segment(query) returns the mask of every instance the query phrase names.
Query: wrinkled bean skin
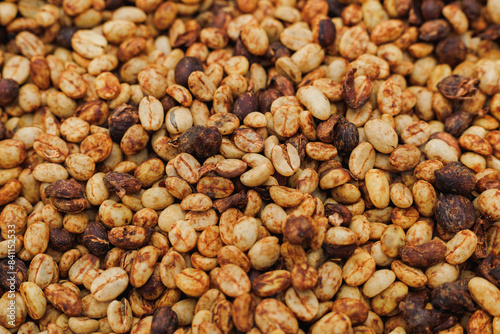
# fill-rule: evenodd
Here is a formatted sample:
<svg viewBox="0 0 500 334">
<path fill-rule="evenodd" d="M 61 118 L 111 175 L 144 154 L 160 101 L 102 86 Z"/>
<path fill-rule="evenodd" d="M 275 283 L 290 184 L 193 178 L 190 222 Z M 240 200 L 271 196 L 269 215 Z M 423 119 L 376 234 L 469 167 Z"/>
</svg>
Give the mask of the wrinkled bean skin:
<svg viewBox="0 0 500 334">
<path fill-rule="evenodd" d="M 399 251 L 402 260 L 410 266 L 415 267 L 428 267 L 436 264 L 443 261 L 445 255 L 446 247 L 441 241 L 437 240 L 433 240 L 419 245 L 402 247 Z"/>
<path fill-rule="evenodd" d="M 444 192 L 453 193 L 464 196 L 468 196 L 475 186 L 475 180 L 473 175 L 470 170 L 465 167 L 462 163 L 458 162 L 451 162 L 443 168 L 434 172 L 436 179 L 436 184 L 438 188 Z"/>
<path fill-rule="evenodd" d="M 436 217 L 439 225 L 446 230 L 453 232 L 455 232 L 472 227 L 475 221 L 473 205 L 467 198 L 459 195 L 445 195 L 441 194 L 438 199 L 436 206 Z"/>
<path fill-rule="evenodd" d="M 422 291 L 410 293 L 400 305 L 403 313 L 403 316 L 414 332 L 432 332 L 432 329 L 439 328 L 440 325 L 445 324 L 449 321 L 452 322 L 443 328 L 450 327 L 456 320 L 453 321 L 453 316 L 446 313 L 434 310 L 425 309 L 424 306 L 429 298 L 427 289 Z"/>
<path fill-rule="evenodd" d="M 466 311 L 473 311 L 474 307 L 473 301 L 468 291 L 467 285 L 468 281 L 463 280 L 450 283 L 446 283 L 432 291 L 431 302 L 435 308 L 444 310 L 448 310 L 454 313 L 462 313 Z"/>
</svg>

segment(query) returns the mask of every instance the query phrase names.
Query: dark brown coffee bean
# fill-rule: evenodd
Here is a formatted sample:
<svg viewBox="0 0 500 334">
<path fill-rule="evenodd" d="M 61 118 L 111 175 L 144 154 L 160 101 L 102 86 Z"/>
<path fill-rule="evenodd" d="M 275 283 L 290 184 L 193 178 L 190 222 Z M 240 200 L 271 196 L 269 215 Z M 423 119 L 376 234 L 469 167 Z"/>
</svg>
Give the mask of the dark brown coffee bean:
<svg viewBox="0 0 500 334">
<path fill-rule="evenodd" d="M 123 0 L 106 0 L 105 3 L 105 9 L 108 10 L 113 10 L 123 6 L 125 1 Z"/>
<path fill-rule="evenodd" d="M 8 40 L 8 35 L 6 27 L 2 26 L 0 26 L 0 42 L 1 44 L 5 44 Z"/>
<path fill-rule="evenodd" d="M 327 0 L 328 6 L 328 16 L 333 17 L 341 17 L 342 13 L 343 10 L 346 6 L 342 4 L 337 0 Z"/>
<path fill-rule="evenodd" d="M 437 87 L 440 92 L 447 98 L 452 99 L 462 100 L 472 98 L 477 90 L 477 86 L 478 80 L 468 78 L 463 76 L 457 75 L 450 75 L 438 83 Z"/>
<path fill-rule="evenodd" d="M 303 161 L 306 155 L 306 146 L 309 141 L 308 140 L 305 136 L 304 134 L 298 134 L 288 139 L 285 143 L 285 147 L 287 145 L 286 144 L 290 144 L 295 147 L 298 153 L 301 160 L 302 161 Z"/>
<path fill-rule="evenodd" d="M 313 37 L 322 47 L 326 47 L 334 43 L 336 36 L 336 28 L 331 19 L 324 19 L 319 21 L 318 25 L 313 30 Z"/>
<path fill-rule="evenodd" d="M 430 309 L 425 307 L 429 299 L 429 290 L 422 290 L 417 292 L 410 292 L 406 297 L 399 305 L 399 307 L 402 312 L 404 318 L 409 326 L 412 333 L 432 333 L 444 328 L 445 329 L 452 326 L 457 322 L 457 318 L 449 320 L 454 317 L 449 314 L 434 309 Z"/>
<path fill-rule="evenodd" d="M 117 172 L 111 172 L 106 174 L 103 178 L 104 183 L 107 188 L 111 191 L 115 191 L 120 198 L 127 194 L 133 194 L 139 192 L 141 189 L 142 185 L 141 181 L 140 181 L 130 174 Z"/>
<path fill-rule="evenodd" d="M 474 309 L 474 304 L 471 295 L 469 294 L 467 286 L 469 279 L 464 279 L 458 281 L 445 283 L 433 290 L 431 294 L 431 301 L 430 301 L 434 308 L 442 310 L 446 310 L 455 313 L 461 314 L 467 311 L 472 312 Z"/>
<path fill-rule="evenodd" d="M 251 92 L 247 92 L 242 94 L 237 97 L 234 103 L 233 108 L 233 112 L 239 119 L 242 122 L 245 117 L 250 113 L 258 110 L 258 100 L 255 94 Z"/>
<path fill-rule="evenodd" d="M 349 156 L 354 149 L 359 143 L 359 132 L 357 128 L 353 123 L 349 122 L 342 117 L 339 122 L 335 125 L 333 141 L 334 145 L 337 149 L 338 153 L 343 156 Z"/>
<path fill-rule="evenodd" d="M 260 93 L 259 92 L 258 100 L 258 104 L 260 107 L 260 111 L 263 113 L 270 112 L 270 109 L 273 102 L 278 98 L 282 96 L 280 92 L 275 89 L 267 89 L 267 90 Z M 252 110 L 255 111 L 257 110 Z"/>
<path fill-rule="evenodd" d="M 356 250 L 357 246 L 356 244 L 344 245 L 336 245 L 325 242 L 323 245 L 323 248 L 326 254 L 331 258 L 346 259 L 350 257 L 354 252 Z"/>
<path fill-rule="evenodd" d="M 110 230 L 108 234 L 109 242 L 116 247 L 127 249 L 137 249 L 141 248 L 146 245 L 149 241 L 153 232 L 152 228 L 147 228 L 131 225 L 126 226 L 115 227 Z"/>
<path fill-rule="evenodd" d="M 58 180 L 50 185 L 45 189 L 45 193 L 46 197 L 57 197 L 69 199 L 80 198 L 84 197 L 85 191 L 84 187 L 79 183 L 74 180 L 71 179 L 67 180 Z"/>
<path fill-rule="evenodd" d="M 201 133 L 205 128 L 205 127 L 198 125 L 190 128 L 183 133 L 182 134 L 178 139 L 178 147 L 181 152 L 186 153 L 192 154 L 194 151 L 194 144 L 196 140 Z"/>
<path fill-rule="evenodd" d="M 160 100 L 160 101 L 165 112 L 167 112 L 173 107 L 178 105 L 177 101 L 170 96 L 171 95 L 167 95 Z"/>
<path fill-rule="evenodd" d="M 201 158 L 206 158 L 218 154 L 222 143 L 222 135 L 217 127 L 212 126 L 203 130 L 198 136 L 195 140 L 193 145 L 196 155 Z"/>
<path fill-rule="evenodd" d="M 110 136 L 113 141 L 119 143 L 128 129 L 139 122 L 139 117 L 137 108 L 134 106 L 126 104 L 123 104 L 116 108 L 113 112 L 108 119 L 108 124 Z"/>
<path fill-rule="evenodd" d="M 469 20 L 473 21 L 479 19 L 481 15 L 481 3 L 477 0 L 463 0 L 462 3 L 462 7 L 464 12 L 469 19 Z"/>
<path fill-rule="evenodd" d="M 443 195 L 445 194 L 440 194 L 437 201 L 435 215 L 438 224 L 444 229 L 451 232 L 457 232 L 464 229 L 468 229 L 474 225 L 475 221 L 475 213 L 473 204 L 466 198 L 462 196 L 453 194 Z"/>
<path fill-rule="evenodd" d="M 419 245 L 409 246 L 402 247 L 399 251 L 402 260 L 407 264 L 412 267 L 428 267 L 434 265 L 443 261 L 445 255 L 446 249 L 446 245 L 441 241 L 435 239 L 425 243 Z"/>
<path fill-rule="evenodd" d="M 75 235 L 64 229 L 60 228 L 54 228 L 50 229 L 49 236 L 49 243 L 50 247 L 61 252 L 65 252 L 73 248 L 75 244 L 76 239 Z"/>
<path fill-rule="evenodd" d="M 246 192 L 242 190 L 237 193 L 225 198 L 216 200 L 213 203 L 213 207 L 220 213 L 222 213 L 228 209 L 232 207 L 240 208 L 244 207 L 247 203 L 247 197 Z"/>
<path fill-rule="evenodd" d="M 290 243 L 300 245 L 304 242 L 310 240 L 313 236 L 313 221 L 311 217 L 300 215 L 302 216 L 291 216 L 287 218 L 283 227 L 283 235 Z"/>
<path fill-rule="evenodd" d="M 436 53 L 438 57 L 440 63 L 444 63 L 448 64 L 453 67 L 454 67 L 465 60 L 467 53 L 467 49 L 465 45 L 462 41 L 460 37 L 449 37 L 439 42 L 436 48 Z"/>
<path fill-rule="evenodd" d="M 149 300 L 154 300 L 159 298 L 166 288 L 161 281 L 160 272 L 159 268 L 156 268 L 152 275 L 149 278 L 145 284 L 137 289 L 137 291 L 144 299 Z"/>
<path fill-rule="evenodd" d="M 185 87 L 188 87 L 188 79 L 191 73 L 197 71 L 203 71 L 203 64 L 198 58 L 194 57 L 184 57 L 176 64 L 174 75 L 176 83 Z"/>
<path fill-rule="evenodd" d="M 334 127 L 335 127 L 337 123 L 341 121 L 341 116 L 337 115 L 332 115 L 329 119 L 319 124 L 316 129 L 316 134 L 319 141 L 326 143 L 332 143 L 334 140 Z"/>
<path fill-rule="evenodd" d="M 477 36 L 483 39 L 490 40 L 498 40 L 496 39 L 500 38 L 500 25 L 494 25 L 489 27 L 484 31 L 482 32 Z"/>
<path fill-rule="evenodd" d="M 450 162 L 444 167 L 439 170 L 433 171 L 436 179 L 436 186 L 442 191 L 446 193 L 452 193 L 468 197 L 474 189 L 476 185 L 476 180 L 473 173 L 464 165 L 460 162 Z"/>
<path fill-rule="evenodd" d="M 58 197 L 50 197 L 50 202 L 57 210 L 62 212 L 75 214 L 80 212 L 84 210 L 87 206 L 87 201 L 83 198 L 77 198 L 69 199 Z"/>
<path fill-rule="evenodd" d="M 481 276 L 485 278 L 493 284 L 500 288 L 500 257 L 492 253 L 491 253 L 478 265 L 478 272 Z"/>
<path fill-rule="evenodd" d="M 325 211 L 325 215 L 328 219 L 330 224 L 333 226 L 343 226 L 347 227 L 351 223 L 352 215 L 348 208 L 341 204 L 335 204 L 329 203 L 324 206 Z"/>
<path fill-rule="evenodd" d="M 447 132 L 455 137 L 459 137 L 466 129 L 470 127 L 474 118 L 474 115 L 469 113 L 465 111 L 459 111 L 454 113 L 447 117 L 444 123 L 445 127 L 445 132 Z"/>
<path fill-rule="evenodd" d="M 477 244 L 473 254 L 473 259 L 483 259 L 487 257 L 490 251 L 488 251 L 487 238 L 487 231 L 490 225 L 489 221 L 483 219 L 477 218 L 474 226 L 472 229 L 477 238 Z"/>
<path fill-rule="evenodd" d="M 290 50 L 283 45 L 282 43 L 278 42 L 273 42 L 269 47 L 266 53 L 266 58 L 274 64 L 276 60 L 280 58 L 281 57 L 289 57 L 291 54 Z"/>
<path fill-rule="evenodd" d="M 446 20 L 440 19 L 435 19 L 437 20 L 428 21 L 423 24 L 419 29 L 419 37 L 422 41 L 427 42 L 434 42 L 444 38 L 448 36 L 451 30 L 450 26 Z"/>
<path fill-rule="evenodd" d="M 286 186 L 289 178 L 289 176 L 285 176 L 276 171 L 272 176 L 274 177 L 280 186 Z M 288 151 L 286 145 L 282 145 L 282 150 L 284 154 L 284 156 L 289 156 L 288 153 Z M 290 160 L 289 157 L 288 160 Z"/>
<path fill-rule="evenodd" d="M 69 50 L 72 50 L 72 47 L 71 40 L 73 36 L 79 29 L 78 27 L 71 26 L 69 27 L 62 27 L 57 35 L 56 40 L 57 44 Z"/>
<path fill-rule="evenodd" d="M 108 233 L 105 228 L 101 223 L 97 222 L 90 222 L 87 227 L 83 235 L 83 243 L 89 250 L 91 254 L 101 257 L 106 255 L 110 248 L 108 238 Z"/>
<path fill-rule="evenodd" d="M 2 122 L 0 122 L 0 140 L 4 139 L 6 135 L 7 130 L 4 123 Z"/>
<path fill-rule="evenodd" d="M 6 106 L 17 98 L 19 94 L 19 85 L 15 80 L 11 79 L 0 79 L 0 106 Z"/>
<path fill-rule="evenodd" d="M 408 23 L 415 26 L 420 26 L 424 21 L 422 13 L 421 2 L 423 1 L 419 0 L 414 0 L 410 2 L 410 7 L 408 15 Z"/>
<path fill-rule="evenodd" d="M 424 0 L 423 2 L 422 0 L 421 8 L 422 16 L 425 21 L 429 21 L 438 19 L 440 16 L 443 8 L 445 4 L 440 0 Z"/>
<path fill-rule="evenodd" d="M 177 314 L 173 311 L 171 307 L 161 307 L 156 310 L 153 315 L 153 319 L 151 325 L 150 334 L 173 334 L 178 327 L 178 318 Z"/>
<path fill-rule="evenodd" d="M 359 85 L 358 90 L 356 90 L 355 85 L 355 79 L 354 75 L 357 70 L 358 69 L 353 67 L 348 70 L 344 80 L 343 89 L 343 99 L 349 107 L 354 109 L 359 108 L 365 104 L 368 100 L 370 96 L 372 88 L 371 78 L 366 77 L 363 83 Z"/>
<path fill-rule="evenodd" d="M 0 287 L 5 291 L 11 291 L 11 285 L 13 285 L 16 291 L 20 291 L 19 290 L 21 283 L 28 281 L 28 270 L 25 265 L 23 261 L 16 257 L 12 259 L 7 258 L 0 262 Z"/>
<path fill-rule="evenodd" d="M 293 84 L 289 79 L 284 76 L 280 75 L 275 75 L 277 76 L 272 77 L 270 81 L 269 88 L 278 90 L 283 96 L 294 96 L 295 94 L 295 90 Z"/>
</svg>

